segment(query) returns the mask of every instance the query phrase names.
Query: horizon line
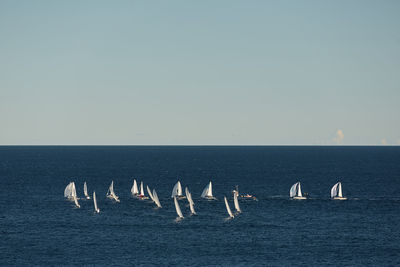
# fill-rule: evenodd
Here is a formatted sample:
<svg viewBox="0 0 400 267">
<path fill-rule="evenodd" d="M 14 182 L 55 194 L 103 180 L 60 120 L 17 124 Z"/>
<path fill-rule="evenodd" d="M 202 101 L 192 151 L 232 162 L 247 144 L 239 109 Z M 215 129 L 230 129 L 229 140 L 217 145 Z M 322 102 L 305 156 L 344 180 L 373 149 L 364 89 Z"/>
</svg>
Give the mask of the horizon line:
<svg viewBox="0 0 400 267">
<path fill-rule="evenodd" d="M 0 147 L 9 146 L 196 146 L 200 147 L 201 146 L 233 146 L 231 147 L 257 146 L 261 147 L 264 146 L 305 146 L 328 147 L 361 147 L 368 146 L 391 147 L 400 146 L 400 144 L 0 144 Z"/>
</svg>

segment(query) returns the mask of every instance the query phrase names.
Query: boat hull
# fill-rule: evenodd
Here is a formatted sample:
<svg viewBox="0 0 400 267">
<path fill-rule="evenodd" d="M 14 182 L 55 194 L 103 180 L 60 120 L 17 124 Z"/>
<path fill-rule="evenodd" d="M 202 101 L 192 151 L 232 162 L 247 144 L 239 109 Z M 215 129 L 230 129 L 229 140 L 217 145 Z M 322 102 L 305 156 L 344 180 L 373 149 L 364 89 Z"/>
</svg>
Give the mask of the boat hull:
<svg viewBox="0 0 400 267">
<path fill-rule="evenodd" d="M 331 199 L 336 200 L 347 200 L 347 198 L 345 197 L 334 197 Z"/>
<path fill-rule="evenodd" d="M 183 195 L 179 195 L 181 196 L 174 196 L 178 199 L 176 200 L 186 199 L 187 197 Z M 172 196 L 172 198 L 173 198 L 173 197 Z"/>
<path fill-rule="evenodd" d="M 115 196 L 115 197 L 111 195 L 107 195 L 107 199 L 108 198 L 112 200 L 115 200 L 116 202 L 120 202 L 119 198 Z"/>
<path fill-rule="evenodd" d="M 213 196 L 206 196 L 202 198 L 205 198 L 203 199 L 212 200 L 216 200 L 218 199 Z"/>
<path fill-rule="evenodd" d="M 299 200 L 304 200 L 308 198 L 301 196 L 303 197 L 297 196 L 293 197 L 292 198 L 292 199 Z"/>
</svg>

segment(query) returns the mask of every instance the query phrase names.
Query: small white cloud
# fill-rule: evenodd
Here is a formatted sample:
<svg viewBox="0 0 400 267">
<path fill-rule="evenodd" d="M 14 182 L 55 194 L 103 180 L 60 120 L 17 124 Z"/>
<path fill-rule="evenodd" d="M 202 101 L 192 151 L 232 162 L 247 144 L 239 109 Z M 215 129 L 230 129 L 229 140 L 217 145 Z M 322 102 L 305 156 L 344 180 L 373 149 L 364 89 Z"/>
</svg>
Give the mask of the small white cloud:
<svg viewBox="0 0 400 267">
<path fill-rule="evenodd" d="M 341 144 L 344 138 L 344 134 L 342 130 L 339 129 L 338 131 L 337 129 L 336 136 L 337 137 L 333 138 L 333 142 L 335 142 L 337 144 Z"/>
<path fill-rule="evenodd" d="M 384 137 L 382 140 L 381 138 L 381 144 L 383 145 L 387 145 L 387 141 Z"/>
</svg>

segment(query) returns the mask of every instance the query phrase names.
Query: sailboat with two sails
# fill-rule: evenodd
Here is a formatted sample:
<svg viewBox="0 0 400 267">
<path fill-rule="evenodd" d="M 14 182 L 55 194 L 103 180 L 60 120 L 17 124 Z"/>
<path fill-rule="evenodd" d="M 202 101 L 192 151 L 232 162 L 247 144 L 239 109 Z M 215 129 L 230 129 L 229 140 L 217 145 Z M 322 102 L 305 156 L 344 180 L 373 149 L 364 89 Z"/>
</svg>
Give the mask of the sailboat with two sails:
<svg viewBox="0 0 400 267">
<path fill-rule="evenodd" d="M 65 197 L 69 200 L 74 202 L 77 208 L 80 208 L 80 205 L 79 205 L 77 196 L 75 184 L 74 182 L 70 182 L 66 187 L 64 191 L 64 197 Z"/>
<path fill-rule="evenodd" d="M 120 202 L 119 197 L 115 194 L 113 184 L 113 180 L 107 192 L 106 196 L 111 199 L 113 199 L 117 202 Z"/>
<path fill-rule="evenodd" d="M 343 197 L 342 190 L 342 186 L 341 182 L 337 182 L 331 189 L 331 199 L 336 200 L 347 200 L 347 198 L 345 197 Z"/>
<path fill-rule="evenodd" d="M 307 198 L 306 197 L 302 195 L 301 186 L 300 182 L 296 182 L 290 189 L 290 198 L 298 200 L 302 200 Z"/>
<path fill-rule="evenodd" d="M 216 200 L 216 199 L 213 195 L 212 186 L 212 182 L 210 181 L 209 183 L 204 189 L 201 195 L 201 197 L 209 200 Z"/>
<path fill-rule="evenodd" d="M 171 194 L 171 198 L 177 197 L 175 198 L 179 199 L 177 200 L 185 198 L 184 194 L 183 196 L 182 186 L 179 180 L 174 186 Z"/>
</svg>

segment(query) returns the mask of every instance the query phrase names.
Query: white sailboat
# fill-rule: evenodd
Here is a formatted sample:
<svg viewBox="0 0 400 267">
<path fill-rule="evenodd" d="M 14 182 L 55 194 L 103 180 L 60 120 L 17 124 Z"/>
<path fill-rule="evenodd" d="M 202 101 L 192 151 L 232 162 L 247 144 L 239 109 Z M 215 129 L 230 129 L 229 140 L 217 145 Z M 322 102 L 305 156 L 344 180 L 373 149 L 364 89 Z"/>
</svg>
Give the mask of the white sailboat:
<svg viewBox="0 0 400 267">
<path fill-rule="evenodd" d="M 235 191 L 234 194 L 234 204 L 235 208 L 238 213 L 241 213 L 241 211 L 238 200 L 238 195 L 239 195 L 238 191 Z"/>
<path fill-rule="evenodd" d="M 187 199 L 188 200 L 191 212 L 191 214 L 195 215 L 196 213 L 194 207 L 194 200 L 193 202 L 192 196 L 187 187 L 185 188 L 185 192 Z"/>
<path fill-rule="evenodd" d="M 117 202 L 120 202 L 119 198 L 116 195 L 114 191 L 113 184 L 113 180 L 108 190 L 106 195 L 108 198 L 113 199 Z"/>
<path fill-rule="evenodd" d="M 153 194 L 153 199 L 155 203 L 157 206 L 157 207 L 161 208 L 162 207 L 159 200 L 158 196 L 155 190 L 156 189 L 153 189 L 153 193 L 152 196 Z"/>
<path fill-rule="evenodd" d="M 173 197 L 177 197 L 178 199 L 181 198 L 185 198 L 185 196 L 183 196 L 182 189 L 182 187 L 180 181 L 179 181 L 174 185 L 171 196 L 173 199 Z"/>
<path fill-rule="evenodd" d="M 231 218 L 234 218 L 234 215 L 233 215 L 229 205 L 226 197 L 224 195 L 225 205 L 228 213 Z"/>
<path fill-rule="evenodd" d="M 179 204 L 177 200 L 177 197 L 176 196 L 172 197 L 174 198 L 174 202 L 176 210 L 176 212 L 179 217 L 180 218 L 184 218 L 184 217 L 181 211 Z"/>
<path fill-rule="evenodd" d="M 136 179 L 134 179 L 133 185 L 131 189 L 131 192 L 133 196 L 137 196 L 139 193 L 139 192 Z"/>
<path fill-rule="evenodd" d="M 87 200 L 88 199 L 89 201 L 90 197 L 88 194 L 87 188 L 87 184 L 85 180 L 84 185 L 84 194 Z"/>
<path fill-rule="evenodd" d="M 148 194 L 149 195 L 151 200 L 154 201 L 154 197 L 148 185 L 146 186 Z"/>
<path fill-rule="evenodd" d="M 80 208 L 80 206 L 78 202 L 76 191 L 75 183 L 74 182 L 70 182 L 66 187 L 64 191 L 64 197 L 69 198 L 67 199 L 75 202 L 76 207 Z"/>
<path fill-rule="evenodd" d="M 298 182 L 294 184 L 290 189 L 290 197 L 293 199 L 305 199 L 307 198 L 303 196 L 301 190 L 301 186 L 300 182 Z"/>
<path fill-rule="evenodd" d="M 338 182 L 332 187 L 331 192 L 331 198 L 335 200 L 347 200 L 347 198 L 345 197 L 343 197 L 342 191 L 342 187 L 341 182 Z"/>
<path fill-rule="evenodd" d="M 100 210 L 97 205 L 97 203 L 95 191 L 93 191 L 93 196 L 94 208 L 95 212 L 99 213 L 100 211 Z"/>
<path fill-rule="evenodd" d="M 142 200 L 147 199 L 149 198 L 145 196 L 143 183 L 141 180 L 140 188 L 140 192 L 138 196 L 137 197 Z"/>
<path fill-rule="evenodd" d="M 209 183 L 204 189 L 201 195 L 202 198 L 211 199 L 217 199 L 213 196 L 212 187 L 212 182 L 210 181 Z"/>
</svg>

